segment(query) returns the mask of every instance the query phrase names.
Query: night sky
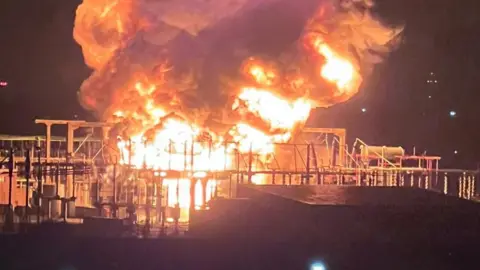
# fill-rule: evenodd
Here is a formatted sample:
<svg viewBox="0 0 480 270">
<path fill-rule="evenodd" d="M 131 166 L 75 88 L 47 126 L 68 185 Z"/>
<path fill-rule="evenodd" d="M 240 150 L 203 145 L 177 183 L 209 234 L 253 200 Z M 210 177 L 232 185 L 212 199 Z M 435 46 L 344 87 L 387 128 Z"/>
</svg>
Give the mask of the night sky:
<svg viewBox="0 0 480 270">
<path fill-rule="evenodd" d="M 480 130 L 478 126 L 480 118 L 478 75 L 480 71 L 480 34 L 480 3 L 476 0 L 453 1 L 449 0 L 377 0 L 379 14 L 388 22 L 406 24 L 403 44 L 382 64 L 378 65 L 374 72 L 366 81 L 359 94 L 348 102 L 329 109 L 318 110 L 310 121 L 318 126 L 346 128 L 350 141 L 357 137 L 370 144 L 404 146 L 409 152 L 415 145 L 417 153 L 425 151 L 429 154 L 442 156 L 444 166 L 475 167 L 480 160 Z M 80 49 L 71 36 L 75 10 L 80 0 L 2 0 L 0 6 L 0 80 L 8 82 L 7 86 L 0 86 L 0 134 L 41 134 L 44 128 L 34 125 L 33 119 L 37 117 L 63 119 L 72 119 L 76 116 L 81 119 L 93 120 L 92 116 L 81 108 L 77 100 L 76 92 L 84 79 L 88 77 L 90 70 L 84 65 Z"/>
</svg>

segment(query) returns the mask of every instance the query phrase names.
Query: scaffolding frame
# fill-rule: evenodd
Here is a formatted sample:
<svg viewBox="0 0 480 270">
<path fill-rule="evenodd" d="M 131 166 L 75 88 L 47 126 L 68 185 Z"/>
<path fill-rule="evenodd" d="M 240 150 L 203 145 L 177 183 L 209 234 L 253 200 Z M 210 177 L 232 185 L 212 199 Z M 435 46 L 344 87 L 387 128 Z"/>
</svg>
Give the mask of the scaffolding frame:
<svg viewBox="0 0 480 270">
<path fill-rule="evenodd" d="M 443 170 L 438 167 L 440 157 L 409 155 L 395 156 L 394 161 L 390 160 L 381 153 L 369 156 L 367 162 L 356 152 L 359 145 L 369 146 L 357 138 L 350 152 L 346 143 L 346 129 L 307 128 L 304 133 L 317 135 L 321 140 L 273 144 L 276 151 L 268 155 L 257 153 L 251 148 L 247 151 L 239 152 L 239 142 L 222 142 L 225 151 L 223 165 L 214 167 L 196 168 L 198 154 L 194 146 L 197 143 L 202 144 L 211 154 L 214 142 L 210 140 L 184 142 L 183 151 L 165 153 L 160 157 L 168 166 L 153 168 L 146 167 L 146 158 L 141 167 L 132 164 L 131 157 L 122 157 L 121 152 L 111 146 L 103 139 L 93 138 L 94 129 L 101 129 L 105 139 L 112 125 L 106 123 L 78 121 L 48 120 L 36 120 L 36 123 L 45 124 L 47 136 L 20 137 L 16 136 L 0 136 L 0 141 L 26 141 L 34 143 L 45 141 L 46 153 L 42 156 L 40 147 L 27 146 L 19 150 L 20 155 L 14 155 L 12 147 L 4 158 L 0 156 L 0 177 L 11 178 L 9 188 L 25 182 L 27 187 L 26 199 L 28 203 L 30 184 L 36 184 L 38 188 L 47 183 L 55 185 L 55 194 L 44 197 L 49 205 L 53 201 L 61 201 L 64 206 L 62 218 L 66 220 L 72 213 L 71 206 L 79 205 L 94 206 L 100 215 L 119 217 L 119 209 L 126 209 L 131 217 L 134 213 L 136 208 L 149 213 L 145 224 L 150 224 L 150 213 L 154 212 L 157 216 L 154 220 L 165 222 L 165 208 L 162 204 L 162 181 L 174 179 L 190 179 L 190 215 L 195 213 L 194 183 L 200 182 L 205 193 L 207 179 L 214 179 L 227 187 L 227 197 L 235 197 L 234 186 L 244 184 L 312 185 L 415 187 L 432 190 L 465 199 L 478 200 L 478 171 L 454 170 Z M 51 141 L 66 142 L 65 156 L 52 157 Z M 67 137 L 52 137 L 50 131 L 51 125 L 68 125 Z M 144 183 L 143 199 L 136 201 L 128 197 L 137 187 L 127 185 Z M 100 147 L 92 153 L 81 155 L 89 141 L 99 143 Z M 80 128 L 87 128 L 92 130 L 86 137 L 74 138 L 74 131 Z M 87 200 L 79 203 L 79 188 L 86 193 Z M 404 161 L 417 161 L 418 167 L 403 166 Z M 377 160 L 386 166 L 369 166 L 369 160 Z M 173 166 L 173 156 L 179 156 L 182 164 Z M 117 178 L 117 171 L 124 171 L 128 177 L 123 179 Z M 65 191 L 62 196 L 57 192 L 63 182 Z M 105 180 L 113 167 L 113 180 Z M 105 151 L 110 152 L 108 160 L 104 156 Z M 29 208 L 25 206 L 25 217 Z M 177 217 L 175 227 L 179 226 Z M 35 215 L 45 214 L 38 211 Z M 143 181 L 131 181 L 132 178 Z M 104 209 L 110 209 L 106 215 Z M 210 153 L 207 158 L 211 161 Z M 258 178 L 263 179 L 259 184 Z"/>
</svg>

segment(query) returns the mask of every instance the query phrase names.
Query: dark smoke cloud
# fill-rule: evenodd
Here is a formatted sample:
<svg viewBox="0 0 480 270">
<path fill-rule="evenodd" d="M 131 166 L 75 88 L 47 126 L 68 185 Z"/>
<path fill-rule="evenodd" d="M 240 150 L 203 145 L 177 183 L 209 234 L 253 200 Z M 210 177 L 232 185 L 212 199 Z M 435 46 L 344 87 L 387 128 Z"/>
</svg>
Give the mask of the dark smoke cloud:
<svg viewBox="0 0 480 270">
<path fill-rule="evenodd" d="M 167 88 L 163 84 L 155 94 L 156 102 L 173 111 L 181 111 L 198 115 L 199 111 L 209 112 L 225 103 L 228 97 L 222 84 L 222 78 L 235 78 L 242 61 L 251 54 L 291 60 L 278 62 L 286 66 L 299 66 L 297 54 L 302 54 L 302 49 L 293 43 L 305 33 L 320 33 L 338 49 L 358 60 L 357 66 L 370 65 L 379 62 L 382 55 L 390 50 L 389 44 L 402 29 L 389 29 L 371 17 L 368 10 L 371 6 L 371 1 L 311 0 L 209 0 L 170 0 L 166 1 L 140 0 L 133 1 L 115 0 L 94 1 L 84 0 L 77 10 L 74 32 L 74 38 L 82 47 L 86 64 L 93 69 L 93 73 L 82 85 L 79 92 L 79 98 L 84 107 L 94 112 L 106 121 L 115 109 L 134 106 L 135 94 L 131 89 L 133 74 L 141 74 L 153 81 L 160 76 L 164 69 L 174 67 L 168 73 Z M 175 105 L 168 104 L 173 98 L 180 101 Z M 337 102 L 333 99 L 324 104 Z M 167 60 L 170 65 L 162 66 Z"/>
</svg>

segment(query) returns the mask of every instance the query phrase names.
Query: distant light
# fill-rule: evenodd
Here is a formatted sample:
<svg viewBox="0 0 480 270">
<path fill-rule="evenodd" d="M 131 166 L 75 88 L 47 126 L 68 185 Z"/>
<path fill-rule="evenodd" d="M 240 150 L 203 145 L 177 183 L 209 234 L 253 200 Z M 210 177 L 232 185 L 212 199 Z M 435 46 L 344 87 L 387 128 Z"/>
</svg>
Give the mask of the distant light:
<svg viewBox="0 0 480 270">
<path fill-rule="evenodd" d="M 455 112 L 457 111 L 450 111 L 449 114 L 451 117 L 455 117 L 457 113 Z"/>
<path fill-rule="evenodd" d="M 320 262 L 316 262 L 312 264 L 310 268 L 310 270 L 326 270 L 326 268 L 324 264 Z"/>
<path fill-rule="evenodd" d="M 364 113 L 368 110 L 365 108 L 363 108 L 360 110 Z"/>
<path fill-rule="evenodd" d="M 427 97 L 430 99 L 433 97 L 430 95 Z"/>
<path fill-rule="evenodd" d="M 437 83 L 439 82 L 436 80 L 434 80 L 435 85 Z"/>
<path fill-rule="evenodd" d="M 6 87 L 8 84 L 8 82 L 4 81 L 0 81 L 0 87 Z"/>
<path fill-rule="evenodd" d="M 434 75 L 434 72 L 430 72 L 430 75 Z"/>
<path fill-rule="evenodd" d="M 459 153 L 458 152 L 456 149 L 454 152 L 455 155 Z"/>
</svg>

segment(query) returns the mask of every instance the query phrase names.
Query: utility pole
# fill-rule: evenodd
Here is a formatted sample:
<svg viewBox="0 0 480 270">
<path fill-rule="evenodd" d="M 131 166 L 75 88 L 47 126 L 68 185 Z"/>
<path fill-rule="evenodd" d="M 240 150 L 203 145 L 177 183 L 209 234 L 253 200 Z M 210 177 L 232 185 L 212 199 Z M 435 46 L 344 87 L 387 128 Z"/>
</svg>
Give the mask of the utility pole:
<svg viewBox="0 0 480 270">
<path fill-rule="evenodd" d="M 11 148 L 9 152 L 8 170 L 10 171 L 8 172 L 9 178 L 9 183 L 8 204 L 8 209 L 6 215 L 4 227 L 4 231 L 9 232 L 13 232 L 14 230 L 14 220 L 13 222 L 14 214 L 12 202 L 12 193 L 13 179 L 14 161 L 13 148 Z"/>
</svg>

